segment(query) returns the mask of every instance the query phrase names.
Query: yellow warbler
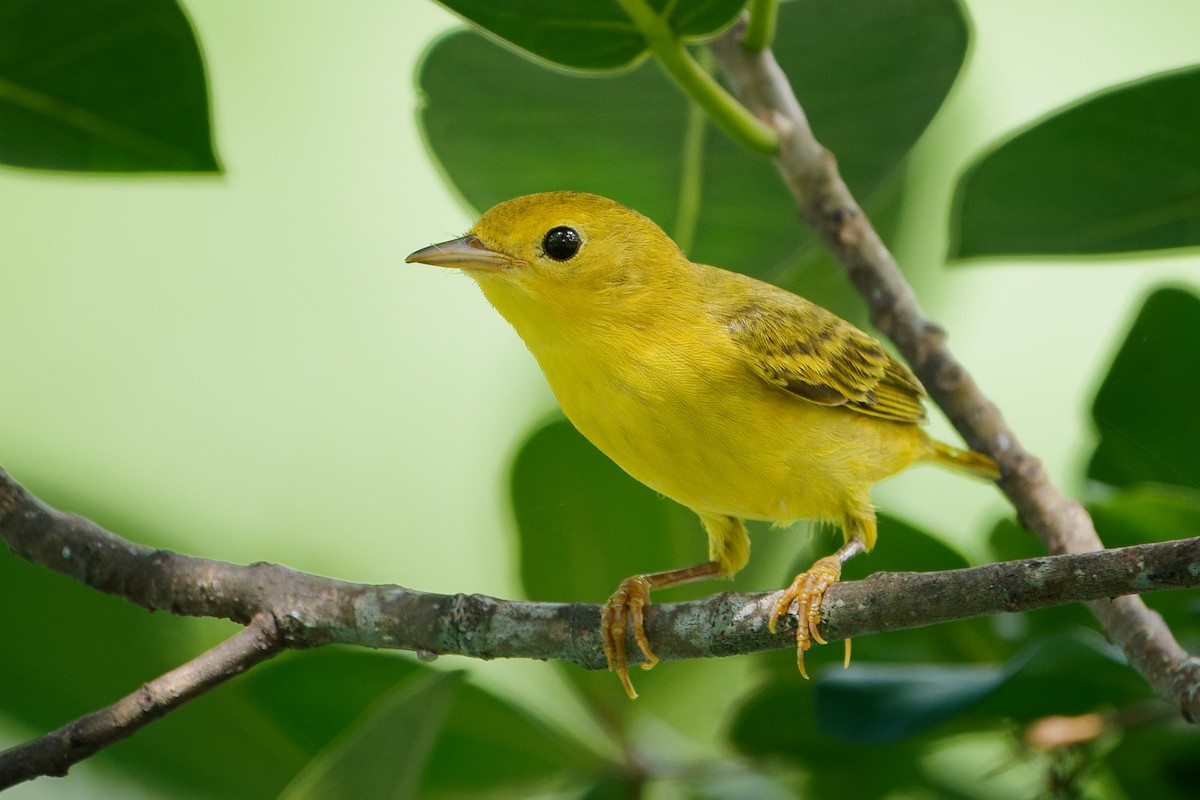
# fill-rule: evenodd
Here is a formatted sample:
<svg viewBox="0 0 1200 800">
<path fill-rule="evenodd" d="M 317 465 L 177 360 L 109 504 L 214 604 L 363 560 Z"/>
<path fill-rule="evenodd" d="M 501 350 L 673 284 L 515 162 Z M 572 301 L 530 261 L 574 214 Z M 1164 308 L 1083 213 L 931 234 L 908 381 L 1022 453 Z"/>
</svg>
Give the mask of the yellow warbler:
<svg viewBox="0 0 1200 800">
<path fill-rule="evenodd" d="M 583 193 L 553 192 L 516 198 L 493 207 L 464 237 L 415 251 L 406 261 L 460 268 L 476 280 L 490 303 L 510 322 L 538 362 L 564 412 L 581 433 L 637 480 L 697 512 L 709 537 L 709 562 L 625 579 L 604 607 L 601 629 L 609 668 L 619 675 L 629 696 L 635 697 L 627 670 L 626 635 L 629 628 L 649 667 L 657 661 L 645 633 L 643 612 L 651 590 L 704 578 L 733 575 L 747 563 L 750 545 L 743 519 L 767 520 L 782 524 L 803 518 L 838 521 L 846 544 L 797 577 L 782 594 L 769 619 L 770 627 L 797 602 L 797 663 L 804 674 L 803 652 L 821 639 L 817 631 L 824 593 L 839 577 L 843 562 L 875 544 L 876 524 L 869 486 L 923 460 L 993 478 L 999 473 L 989 457 L 936 442 L 922 432 L 924 390 L 917 378 L 871 337 L 835 315 L 794 294 L 743 275 L 692 262 L 654 222 L 613 200 Z"/>
</svg>

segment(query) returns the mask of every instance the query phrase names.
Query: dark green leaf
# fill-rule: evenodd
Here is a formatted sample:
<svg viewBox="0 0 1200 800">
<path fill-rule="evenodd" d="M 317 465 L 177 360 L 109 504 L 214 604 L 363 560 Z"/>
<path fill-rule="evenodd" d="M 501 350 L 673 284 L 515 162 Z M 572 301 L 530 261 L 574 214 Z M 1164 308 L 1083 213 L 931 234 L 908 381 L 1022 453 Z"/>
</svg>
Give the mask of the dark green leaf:
<svg viewBox="0 0 1200 800">
<path fill-rule="evenodd" d="M 1190 68 L 1109 90 L 1059 111 L 991 150 L 970 167 L 959 182 L 951 227 L 951 256 L 957 258 L 1018 254 L 1091 254 L 1185 247 L 1200 244 L 1200 115 L 1200 69 Z"/>
<path fill-rule="evenodd" d="M 638 209 L 662 225 L 694 259 L 794 286 L 804 279 L 806 296 L 840 311 L 859 306 L 842 276 L 811 269 L 821 247 L 794 216 L 792 201 L 769 160 L 744 150 L 707 126 L 699 139 L 688 140 L 689 103 L 652 63 L 620 76 L 589 78 L 552 72 L 473 34 L 457 32 L 436 42 L 421 61 L 417 81 L 426 99 L 419 115 L 426 141 L 450 182 L 477 211 L 519 194 L 568 188 L 609 196 Z M 844 176 L 871 214 L 885 198 L 894 207 L 899 163 L 939 107 L 962 65 L 967 39 L 966 23 L 953 0 L 904 0 L 881 5 L 864 0 L 814 0 L 781 7 L 775 52 L 797 88 L 818 135 L 837 154 Z M 693 177 L 699 190 L 696 216 L 681 216 L 682 188 Z M 690 153 L 684 141 L 696 142 Z"/>
<path fill-rule="evenodd" d="M 439 736 L 454 690 L 461 680 L 461 674 L 441 673 L 414 677 L 383 697 L 367 714 L 325 752 L 310 762 L 280 796 L 289 800 L 312 800 L 352 797 L 366 800 L 414 797 L 430 753 Z"/>
<path fill-rule="evenodd" d="M 1140 485 L 1117 493 L 1102 502 L 1089 504 L 1088 509 L 1106 546 L 1121 547 L 1151 542 L 1193 537 L 1200 531 L 1200 491 L 1167 485 Z"/>
<path fill-rule="evenodd" d="M 1047 555 L 1035 534 L 1025 529 L 1012 519 L 1002 519 L 996 523 L 989 536 L 989 548 L 995 561 L 1008 561 Z"/>
<path fill-rule="evenodd" d="M 674 0 L 651 0 L 650 5 L 657 8 L 670 7 L 668 19 L 672 28 L 684 38 L 703 37 L 715 33 L 732 22 L 746 4 L 747 0 L 692 0 L 688 2 L 678 2 Z"/>
<path fill-rule="evenodd" d="M 1105 708 L 1144 696 L 1148 690 L 1115 650 L 1090 632 L 1033 642 L 1003 666 L 926 664 L 889 666 L 881 664 L 855 666 L 845 671 L 826 671 L 816 683 L 814 702 L 817 721 L 830 736 L 857 743 L 889 742 L 913 736 L 960 716 L 975 722 L 997 719 L 1030 719 L 1055 714 L 1079 714 Z"/>
<path fill-rule="evenodd" d="M 843 575 L 844 580 L 857 579 L 879 571 L 904 572 L 938 571 L 965 568 L 971 564 L 963 554 L 929 532 L 888 513 L 877 513 L 879 542 L 871 553 L 848 562 Z M 823 551 L 820 555 L 830 554 Z M 806 568 L 804 564 L 797 565 Z"/>
<path fill-rule="evenodd" d="M 1195 400 L 1200 394 L 1200 370 L 1195 369 L 1196 354 L 1200 352 L 1200 298 L 1185 289 L 1168 288 L 1155 291 L 1145 302 L 1101 386 L 1093 406 L 1093 416 L 1101 438 L 1087 470 L 1090 478 L 1115 486 L 1127 486 L 1141 482 L 1156 482 L 1200 489 L 1200 416 L 1196 413 Z"/>
<path fill-rule="evenodd" d="M 552 729 L 529 712 L 479 687 L 468 684 L 460 688 L 445 724 L 442 736 L 431 754 L 422 785 L 422 789 L 432 794 L 468 797 L 490 790 L 504 789 L 522 794 L 547 785 L 561 783 L 565 777 L 590 775 L 602 769 L 601 759 L 572 738 Z"/>
<path fill-rule="evenodd" d="M 570 68 L 588 70 L 613 70 L 629 66 L 644 57 L 648 49 L 645 39 L 616 0 L 592 0 L 588 2 L 563 2 L 559 0 L 524 0 L 498 3 L 493 0 L 438 0 L 444 5 L 495 36 L 541 59 Z M 697 37 L 712 33 L 732 21 L 744 5 L 746 0 L 694 0 L 694 2 L 671 2 L 667 22 L 682 37 Z M 668 6 L 668 0 L 649 0 L 648 5 L 660 12 Z"/>
<path fill-rule="evenodd" d="M 604 602 L 622 579 L 631 575 L 674 568 L 707 560 L 706 538 L 696 515 L 635 481 L 582 437 L 565 419 L 558 418 L 533 433 L 521 448 L 512 470 L 512 502 L 520 535 L 521 575 L 528 596 L 534 600 Z M 703 587 L 694 586 L 676 590 L 694 598 L 707 593 Z"/>
<path fill-rule="evenodd" d="M 518 789 L 545 784 L 573 771 L 583 773 L 597 769 L 598 758 L 561 732 L 553 731 L 531 714 L 472 684 L 458 686 L 439 737 L 429 755 L 421 785 L 429 793 L 468 794 L 486 789 Z M 247 676 L 247 691 L 264 715 L 297 747 L 312 757 L 351 724 L 373 703 L 402 683 L 431 672 L 433 668 L 393 655 L 346 648 L 325 648 L 276 660 Z"/>
<path fill-rule="evenodd" d="M 813 690 L 817 721 L 830 736 L 852 742 L 869 744 L 901 740 L 947 721 L 995 691 L 1007 677 L 1002 667 L 979 664 L 944 665 L 940 664 L 909 665 L 863 664 L 844 671 L 825 671 Z"/>
<path fill-rule="evenodd" d="M 1131 728 L 1123 732 L 1119 743 L 1106 759 L 1106 765 L 1112 772 L 1128 797 L 1143 797 L 1167 800 L 1192 800 L 1200 783 L 1200 738 L 1194 726 L 1177 719 L 1166 724 L 1162 723 Z"/>
<path fill-rule="evenodd" d="M 734 746 L 745 755 L 760 760 L 784 758 L 809 770 L 806 796 L 872 799 L 893 796 L 898 792 L 924 783 L 920 765 L 920 752 L 913 742 L 907 741 L 848 749 L 847 744 L 822 733 L 817 725 L 813 709 L 813 689 L 811 683 L 797 682 L 772 682 L 751 695 L 735 716 L 729 735 Z"/>
<path fill-rule="evenodd" d="M 395 654 L 366 651 L 342 647 L 324 647 L 316 650 L 284 654 L 250 672 L 243 681 L 247 696 L 296 748 L 310 758 L 326 747 L 382 696 L 412 677 L 428 673 L 431 668 Z"/>
<path fill-rule="evenodd" d="M 192 621 L 150 614 L 119 599 L 96 592 L 66 577 L 23 561 L 0 545 L 0 607 L 5 609 L 3 642 L 6 652 L 20 657 L 0 658 L 0 699 L 3 712 L 39 728 L 57 727 L 75 716 L 119 699 L 143 682 L 194 656 L 193 630 L 182 632 Z M 237 630 L 233 625 L 218 625 L 230 635 Z"/>
<path fill-rule="evenodd" d="M 190 23 L 174 0 L 90 0 L 84 3 L 0 1 L 0 161 L 14 166 L 58 170 L 114 172 L 174 171 L 218 171 L 210 137 L 207 85 L 202 60 Z"/>
<path fill-rule="evenodd" d="M 892 174 L 943 103 L 962 66 L 970 34 L 961 7 L 952 0 L 892 0 L 886 4 L 865 0 L 809 0 L 781 5 L 776 42 L 773 49 L 820 141 L 836 155 L 840 172 L 859 200 L 869 200 L 881 182 Z"/>
<path fill-rule="evenodd" d="M 1153 695 L 1147 684 L 1127 663 L 1118 649 L 1109 645 L 1096 630 L 1075 629 L 1031 642 L 1006 664 L 1007 679 L 996 691 L 964 716 L 967 723 L 985 724 L 990 720 L 1013 720 L 1024 723 L 1050 715 L 1078 715 L 1095 711 L 1105 712 L 1135 702 L 1150 699 Z"/>
<path fill-rule="evenodd" d="M 635 800 L 640 796 L 638 792 L 640 785 L 636 790 L 632 784 L 629 776 L 618 772 L 613 772 L 601 776 L 581 794 L 579 800 Z"/>
</svg>

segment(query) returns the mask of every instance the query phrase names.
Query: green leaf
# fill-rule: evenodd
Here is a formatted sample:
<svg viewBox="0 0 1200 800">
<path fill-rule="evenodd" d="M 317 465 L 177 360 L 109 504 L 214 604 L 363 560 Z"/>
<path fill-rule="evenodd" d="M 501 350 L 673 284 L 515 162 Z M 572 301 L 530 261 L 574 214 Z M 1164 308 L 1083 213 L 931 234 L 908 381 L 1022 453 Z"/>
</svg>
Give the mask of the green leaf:
<svg viewBox="0 0 1200 800">
<path fill-rule="evenodd" d="M 1102 502 L 1089 504 L 1088 509 L 1107 547 L 1122 547 L 1151 542 L 1193 537 L 1200 531 L 1200 490 L 1164 485 L 1140 485 L 1117 493 Z"/>
<path fill-rule="evenodd" d="M 599 776 L 594 782 L 589 785 L 579 797 L 579 800 L 633 800 L 639 796 L 640 785 L 632 787 L 629 775 L 616 772 Z"/>
<path fill-rule="evenodd" d="M 440 673 L 411 679 L 386 696 L 329 749 L 311 762 L 280 795 L 281 800 L 310 800 L 352 797 L 366 800 L 414 797 L 430 753 L 439 736 L 454 690 L 461 680 L 461 673 Z"/>
<path fill-rule="evenodd" d="M 26 2 L 22 0 L 0 0 L 0 162 L 15 166 L 55 170 L 114 172 L 176 171 L 214 172 L 219 170 L 211 142 L 207 84 L 201 55 L 188 19 L 174 0 L 91 0 L 85 3 Z"/>
<path fill-rule="evenodd" d="M 648 215 L 679 241 L 691 258 L 795 287 L 804 279 L 806 296 L 842 312 L 860 306 L 843 276 L 812 268 L 821 245 L 794 215 L 794 204 L 771 161 L 738 147 L 690 110 L 686 100 L 652 63 L 613 77 L 589 78 L 546 70 L 474 33 L 458 32 L 436 41 L 418 67 L 418 85 L 425 98 L 419 116 L 426 143 L 449 181 L 471 207 L 480 211 L 510 197 L 539 191 L 571 189 L 610 196 Z M 813 0 L 781 6 L 775 52 L 796 87 L 819 137 L 837 155 L 844 177 L 872 215 L 886 199 L 894 208 L 900 162 L 938 109 L 961 67 L 967 40 L 966 23 L 953 0 L 900 0 L 882 5 L 868 0 Z"/>
<path fill-rule="evenodd" d="M 986 153 L 959 180 L 952 219 L 950 255 L 955 258 L 1023 254 L 1093 254 L 1174 248 L 1200 245 L 1200 170 L 1193 168 L 1200 160 L 1200 69 L 1193 67 L 1111 89 L 1055 113 Z"/>
<path fill-rule="evenodd" d="M 706 539 L 697 515 L 635 481 L 579 434 L 566 420 L 558 417 L 528 437 L 513 463 L 511 484 L 512 501 L 520 538 L 521 577 L 528 597 L 532 600 L 605 602 L 622 579 L 634 574 L 670 569 L 707 560 Z M 695 585 L 665 592 L 666 597 L 700 597 L 708 592 Z"/>
<path fill-rule="evenodd" d="M 838 739 L 865 744 L 897 741 L 934 727 L 950 719 L 994 692 L 1005 680 L 1005 670 L 1000 667 L 981 664 L 895 664 L 863 664 L 844 671 L 826 671 L 813 689 L 817 722 L 825 732 Z"/>
<path fill-rule="evenodd" d="M 177 620 L 164 615 L 152 615 L 116 597 L 98 593 L 69 578 L 24 561 L 0 545 L 0 608 L 5 609 L 3 642 L 5 651 L 20 657 L 0 658 L 0 685 L 4 686 L 2 711 L 37 728 L 57 727 L 75 716 L 115 701 L 138 685 L 194 656 L 194 643 L 179 629 L 189 627 L 190 620 Z M 230 635 L 237 630 L 234 625 L 219 625 Z M 71 642 L 69 651 L 62 645 Z"/>
<path fill-rule="evenodd" d="M 904 741 L 873 746 L 868 750 L 848 750 L 845 742 L 832 738 L 819 729 L 814 716 L 812 683 L 777 681 L 769 683 L 750 695 L 737 712 L 730 727 L 729 739 L 738 751 L 751 758 L 770 761 L 785 759 L 809 770 L 806 797 L 882 798 L 925 782 L 921 772 L 921 751 L 912 741 Z"/>
<path fill-rule="evenodd" d="M 849 561 L 843 573 L 843 579 L 849 580 L 862 578 L 879 571 L 898 572 L 916 572 L 949 570 L 970 567 L 970 562 L 963 554 L 929 532 L 886 512 L 877 513 L 879 542 L 871 553 Z M 808 564 L 798 563 L 800 568 L 807 568 Z M 821 551 L 818 557 L 830 553 Z"/>
<path fill-rule="evenodd" d="M 1095 711 L 1104 712 L 1154 698 L 1150 687 L 1127 663 L 1119 650 L 1105 641 L 1100 633 L 1091 629 L 1076 629 L 1031 641 L 1005 665 L 1007 678 L 998 690 L 965 715 L 966 722 L 986 726 L 990 721 L 1011 720 L 1024 723 L 1050 715 L 1078 715 Z"/>
<path fill-rule="evenodd" d="M 812 686 L 795 681 L 773 680 L 750 695 L 735 716 L 729 735 L 734 745 L 747 756 L 759 757 L 782 756 L 812 769 L 810 794 L 824 796 L 834 791 L 853 797 L 881 797 L 902 789 L 929 783 L 919 764 L 931 738 L 945 734 L 947 724 L 954 720 L 956 732 L 968 728 L 994 730 L 1001 720 L 1027 721 L 1050 714 L 1075 714 L 1118 707 L 1150 696 L 1145 684 L 1097 634 L 1084 632 L 1033 642 L 1003 665 L 874 665 L 824 673 Z M 870 761 L 871 769 L 829 769 L 824 766 L 845 760 L 847 743 L 871 748 L 861 751 Z"/>
<path fill-rule="evenodd" d="M 520 790 L 560 781 L 568 773 L 591 773 L 598 768 L 599 759 L 578 742 L 550 728 L 533 714 L 467 681 L 456 689 L 439 736 L 429 755 L 421 783 L 423 792 L 467 795 L 487 789 Z M 353 648 L 324 648 L 281 658 L 255 670 L 247 679 L 247 693 L 266 718 L 294 745 L 312 757 L 346 729 L 373 704 L 400 684 L 436 672 L 433 668 L 393 654 L 375 653 Z M 470 769 L 464 769 L 464 753 L 470 753 Z"/>
<path fill-rule="evenodd" d="M 616 0 L 591 0 L 587 2 L 564 2 L 560 0 L 524 0 L 498 3 L 493 0 L 438 0 L 441 4 L 497 37 L 538 58 L 569 68 L 585 70 L 612 70 L 630 66 L 643 58 L 648 50 L 645 39 Z M 660 13 L 669 7 L 667 22 L 680 37 L 693 38 L 713 33 L 731 22 L 745 4 L 745 0 L 694 0 L 687 2 L 648 0 L 648 5 Z"/>
<path fill-rule="evenodd" d="M 1167 724 L 1133 726 L 1122 732 L 1120 741 L 1105 760 L 1107 768 L 1112 771 L 1127 797 L 1143 797 L 1167 800 L 1189 800 L 1195 796 L 1196 786 L 1200 785 L 1200 739 L 1194 727 L 1176 718 Z"/>
<path fill-rule="evenodd" d="M 669 20 L 672 28 L 683 38 L 699 38 L 714 34 L 734 21 L 746 4 L 746 0 L 692 0 L 684 2 L 673 0 L 649 0 L 648 5 L 660 9 L 669 7 Z"/>
<path fill-rule="evenodd" d="M 920 734 L 960 716 L 976 724 L 997 719 L 1031 719 L 1054 714 L 1078 714 L 1109 707 L 1146 696 L 1147 690 L 1116 650 L 1089 632 L 1032 642 L 1004 666 L 927 664 L 921 665 L 865 665 L 824 673 L 813 690 L 816 721 L 829 736 L 851 742 L 868 744 L 895 741 Z"/>
<path fill-rule="evenodd" d="M 1088 477 L 1113 486 L 1127 486 L 1142 482 L 1157 482 L 1193 488 L 1200 487 L 1200 415 L 1196 414 L 1195 400 L 1200 394 L 1200 370 L 1195 369 L 1196 354 L 1200 352 L 1200 298 L 1188 290 L 1176 288 L 1158 289 L 1145 301 L 1098 392 L 1093 407 L 1093 417 L 1101 437 L 1088 468 Z"/>
</svg>

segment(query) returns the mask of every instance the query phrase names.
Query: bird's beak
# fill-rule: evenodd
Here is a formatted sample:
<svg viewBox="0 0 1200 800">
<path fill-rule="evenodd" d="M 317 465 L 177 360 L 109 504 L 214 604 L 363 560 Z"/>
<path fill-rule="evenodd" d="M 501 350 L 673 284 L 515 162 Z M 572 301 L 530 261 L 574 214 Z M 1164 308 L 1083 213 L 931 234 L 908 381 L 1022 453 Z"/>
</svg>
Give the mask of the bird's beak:
<svg viewBox="0 0 1200 800">
<path fill-rule="evenodd" d="M 488 249 L 475 235 L 468 235 L 461 238 L 429 246 L 412 253 L 405 259 L 406 263 L 421 263 L 438 266 L 464 269 L 493 271 L 503 269 L 511 264 L 510 256 Z"/>
</svg>

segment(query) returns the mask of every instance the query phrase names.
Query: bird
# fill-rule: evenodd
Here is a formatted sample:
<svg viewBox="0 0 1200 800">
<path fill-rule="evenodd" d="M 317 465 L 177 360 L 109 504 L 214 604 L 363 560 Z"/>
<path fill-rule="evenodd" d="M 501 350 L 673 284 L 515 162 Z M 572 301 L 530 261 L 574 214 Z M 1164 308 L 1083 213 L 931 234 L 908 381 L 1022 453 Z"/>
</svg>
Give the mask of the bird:
<svg viewBox="0 0 1200 800">
<path fill-rule="evenodd" d="M 939 442 L 924 432 L 926 391 L 915 375 L 871 336 L 827 310 L 791 292 L 743 274 L 693 262 L 655 222 L 616 201 L 589 193 L 556 190 L 502 201 L 483 214 L 464 236 L 416 250 L 405 261 L 461 270 L 474 279 L 491 305 L 510 323 L 538 363 L 565 416 L 594 445 L 640 483 L 696 512 L 708 537 L 708 562 L 625 578 L 603 607 L 600 626 L 604 656 L 631 699 L 637 696 L 629 676 L 627 638 L 630 632 L 648 670 L 659 661 L 645 631 L 645 609 L 654 590 L 697 580 L 732 576 L 748 562 L 751 544 L 744 520 L 765 520 L 781 526 L 803 519 L 835 522 L 841 526 L 844 545 L 800 574 L 780 593 L 767 622 L 771 632 L 795 604 L 797 664 L 805 679 L 804 651 L 825 641 L 819 633 L 822 599 L 848 559 L 874 547 L 878 531 L 870 486 L 923 461 L 994 480 L 1000 473 L 987 455 Z"/>
</svg>

